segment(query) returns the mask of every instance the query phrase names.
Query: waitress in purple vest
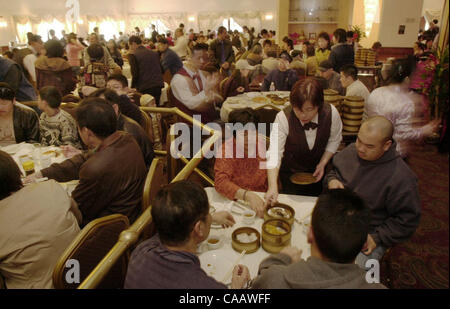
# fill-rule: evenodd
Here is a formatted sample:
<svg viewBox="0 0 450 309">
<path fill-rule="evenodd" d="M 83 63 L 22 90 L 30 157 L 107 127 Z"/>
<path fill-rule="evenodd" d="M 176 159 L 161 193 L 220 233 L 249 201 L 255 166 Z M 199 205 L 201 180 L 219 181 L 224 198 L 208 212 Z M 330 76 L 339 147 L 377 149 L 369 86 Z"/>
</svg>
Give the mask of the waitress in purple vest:
<svg viewBox="0 0 450 309">
<path fill-rule="evenodd" d="M 273 204 L 277 201 L 278 193 L 313 196 L 318 196 L 322 191 L 321 181 L 324 175 L 326 166 L 338 148 L 342 138 L 342 123 L 339 113 L 334 106 L 324 102 L 323 88 L 314 78 L 309 78 L 304 81 L 299 81 L 293 86 L 290 96 L 291 106 L 277 114 L 274 125 L 278 124 L 278 130 L 272 130 L 270 139 L 276 143 L 271 142 L 274 148 L 269 150 L 269 156 L 276 156 L 278 163 L 276 167 L 268 170 L 268 190 L 265 197 L 267 204 Z M 291 182 L 290 176 L 298 172 L 312 173 L 315 179 L 315 183 L 308 185 L 298 185 Z M 278 175 L 281 183 L 281 188 L 279 188 Z"/>
</svg>

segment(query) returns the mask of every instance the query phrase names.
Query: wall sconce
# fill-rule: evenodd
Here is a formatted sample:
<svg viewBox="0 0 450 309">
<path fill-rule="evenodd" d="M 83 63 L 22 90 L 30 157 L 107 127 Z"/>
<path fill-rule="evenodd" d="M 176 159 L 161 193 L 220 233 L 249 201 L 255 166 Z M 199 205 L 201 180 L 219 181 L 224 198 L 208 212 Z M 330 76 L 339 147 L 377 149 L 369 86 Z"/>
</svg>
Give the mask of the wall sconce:
<svg viewBox="0 0 450 309">
<path fill-rule="evenodd" d="M 265 19 L 268 20 L 272 20 L 273 19 L 273 15 L 269 14 L 265 16 Z"/>
<path fill-rule="evenodd" d="M 193 22 L 195 21 L 195 17 L 194 16 L 190 16 L 188 19 L 188 21 Z"/>
<path fill-rule="evenodd" d="M 5 19 L 4 20 L 3 16 L 0 16 L 0 28 L 6 28 L 8 24 L 7 23 Z"/>
</svg>

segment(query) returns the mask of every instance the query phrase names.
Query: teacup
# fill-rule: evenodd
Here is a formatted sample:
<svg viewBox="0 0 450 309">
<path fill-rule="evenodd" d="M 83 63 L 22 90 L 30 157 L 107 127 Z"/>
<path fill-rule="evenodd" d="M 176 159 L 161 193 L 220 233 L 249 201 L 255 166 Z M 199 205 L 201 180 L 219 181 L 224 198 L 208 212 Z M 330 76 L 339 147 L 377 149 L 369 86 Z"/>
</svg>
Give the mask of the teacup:
<svg viewBox="0 0 450 309">
<path fill-rule="evenodd" d="M 255 220 L 256 212 L 252 210 L 245 210 L 242 214 L 242 222 L 249 225 L 253 224 Z"/>
<path fill-rule="evenodd" d="M 222 237 L 215 235 L 211 235 L 207 240 L 207 245 L 209 250 L 219 249 L 222 246 L 223 242 Z"/>
</svg>

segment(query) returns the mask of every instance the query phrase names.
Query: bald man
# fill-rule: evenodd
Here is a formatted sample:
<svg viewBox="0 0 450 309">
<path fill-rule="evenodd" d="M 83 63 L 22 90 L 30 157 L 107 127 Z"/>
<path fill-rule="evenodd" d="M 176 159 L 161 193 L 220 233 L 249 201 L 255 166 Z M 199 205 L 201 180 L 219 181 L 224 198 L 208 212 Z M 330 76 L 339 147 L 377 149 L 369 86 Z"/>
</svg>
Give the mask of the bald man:
<svg viewBox="0 0 450 309">
<path fill-rule="evenodd" d="M 381 259 L 386 249 L 409 239 L 415 231 L 419 223 L 420 215 L 420 201 L 418 193 L 416 176 L 409 168 L 396 151 L 396 143 L 392 138 L 394 129 L 392 123 L 387 119 L 381 116 L 375 116 L 367 119 L 361 126 L 356 143 L 350 145 L 333 157 L 333 168 L 327 175 L 324 180 L 329 189 L 344 188 L 350 189 L 362 197 L 371 211 L 370 231 L 367 242 L 362 251 L 357 257 L 356 262 L 361 268 L 365 268 L 367 259 Z"/>
</svg>

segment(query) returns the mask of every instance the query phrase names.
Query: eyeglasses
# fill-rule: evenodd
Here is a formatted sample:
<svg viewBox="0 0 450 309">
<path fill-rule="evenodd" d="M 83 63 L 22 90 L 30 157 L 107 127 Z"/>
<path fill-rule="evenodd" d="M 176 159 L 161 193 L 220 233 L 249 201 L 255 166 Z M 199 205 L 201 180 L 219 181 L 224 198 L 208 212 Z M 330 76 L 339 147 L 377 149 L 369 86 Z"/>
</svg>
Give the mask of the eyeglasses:
<svg viewBox="0 0 450 309">
<path fill-rule="evenodd" d="M 15 96 L 15 92 L 11 89 L 6 87 L 1 87 L 0 85 L 0 99 L 7 100 L 13 100 Z"/>
</svg>

